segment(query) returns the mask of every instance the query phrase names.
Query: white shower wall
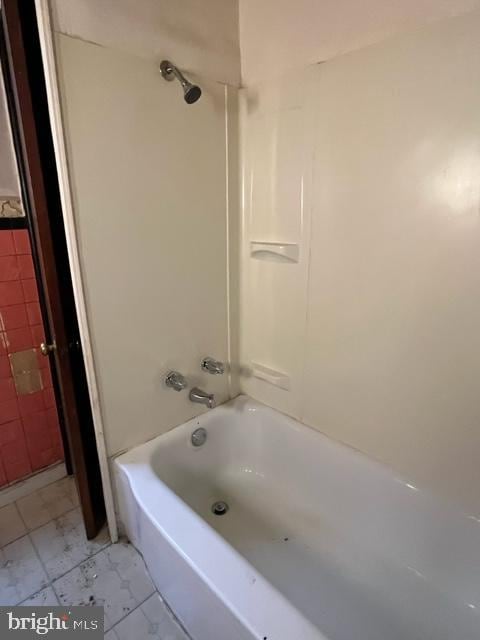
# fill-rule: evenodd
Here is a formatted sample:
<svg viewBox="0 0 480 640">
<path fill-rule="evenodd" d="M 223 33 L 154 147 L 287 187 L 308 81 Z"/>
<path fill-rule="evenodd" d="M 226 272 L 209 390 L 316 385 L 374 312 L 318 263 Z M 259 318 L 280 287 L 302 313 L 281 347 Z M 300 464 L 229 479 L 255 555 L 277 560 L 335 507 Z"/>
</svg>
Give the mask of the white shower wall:
<svg viewBox="0 0 480 640">
<path fill-rule="evenodd" d="M 479 12 L 448 19 L 320 64 L 308 64 L 479 5 L 477 0 L 393 4 L 372 2 L 357 20 L 342 21 L 342 14 L 357 15 L 350 2 L 240 3 L 244 88 L 238 118 L 237 90 L 240 74 L 237 2 L 171 3 L 160 1 L 62 0 L 54 2 L 58 60 L 78 236 L 108 450 L 111 455 L 156 436 L 205 410 L 162 386 L 162 377 L 172 367 L 189 375 L 191 382 L 216 392 L 219 402 L 238 392 L 236 373 L 240 367 L 242 391 L 390 465 L 413 485 L 424 485 L 460 503 L 468 511 L 480 515 L 478 408 L 476 386 L 480 371 L 480 344 L 476 338 L 480 309 L 479 257 L 480 153 Z M 183 104 L 179 87 L 161 81 L 156 64 L 168 56 L 203 86 L 203 98 L 193 106 Z M 251 241 L 297 244 L 298 263 L 250 257 Z M 232 379 L 201 375 L 198 362 L 205 354 L 231 361 Z M 277 373 L 279 386 L 252 376 L 255 369 Z M 240 119 L 242 153 L 238 170 L 237 124 Z M 287 19 L 294 8 L 300 25 Z M 324 25 L 331 39 L 319 36 Z"/>
<path fill-rule="evenodd" d="M 480 377 L 480 218 L 480 13 L 449 19 L 322 64 L 297 69 L 279 79 L 242 89 L 243 209 L 241 313 L 242 388 L 245 392 L 390 465 L 414 486 L 426 486 L 462 505 L 467 512 L 480 515 L 480 446 L 478 384 Z M 299 243 L 299 263 L 277 262 L 249 256 L 251 241 Z M 290 391 L 250 375 L 257 364 L 284 375 L 289 380 Z"/>
<path fill-rule="evenodd" d="M 139 2 L 64 2 L 57 3 L 56 27 L 72 34 L 56 33 L 56 50 L 77 233 L 108 454 L 114 454 L 145 441 L 207 410 L 188 400 L 188 391 L 178 393 L 164 386 L 164 378 L 171 368 L 183 372 L 190 383 L 215 394 L 219 403 L 236 393 L 234 376 L 211 376 L 201 371 L 201 359 L 208 355 L 228 362 L 235 342 L 235 322 L 229 324 L 230 306 L 229 239 L 238 226 L 236 185 L 228 179 L 228 171 L 237 172 L 236 128 L 237 94 L 238 45 L 236 65 L 230 65 L 225 57 L 212 64 L 213 55 L 228 30 L 225 26 L 216 39 L 196 40 L 198 68 L 188 75 L 202 86 L 202 100 L 187 106 L 179 85 L 162 80 L 157 66 L 164 55 L 188 71 L 192 57 L 190 29 L 214 31 L 213 14 L 220 22 L 226 11 L 215 13 L 219 2 L 205 3 L 203 12 L 195 11 L 194 2 L 184 4 L 177 31 L 167 27 L 167 3 Z M 237 33 L 235 21 L 228 32 Z M 217 82 L 228 77 L 231 84 Z"/>
</svg>

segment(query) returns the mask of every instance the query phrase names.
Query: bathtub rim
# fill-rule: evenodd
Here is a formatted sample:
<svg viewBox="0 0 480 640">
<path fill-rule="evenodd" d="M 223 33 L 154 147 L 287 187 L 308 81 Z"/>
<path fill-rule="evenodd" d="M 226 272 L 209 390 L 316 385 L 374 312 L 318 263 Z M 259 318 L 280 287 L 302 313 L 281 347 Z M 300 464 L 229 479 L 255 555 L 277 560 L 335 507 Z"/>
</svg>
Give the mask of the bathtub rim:
<svg viewBox="0 0 480 640">
<path fill-rule="evenodd" d="M 125 479 L 136 504 L 151 524 L 167 541 L 179 555 L 201 578 L 207 586 L 256 639 L 300 637 L 304 640 L 330 640 L 309 620 L 239 552 L 155 473 L 150 463 L 160 437 L 165 443 L 174 436 L 175 428 L 116 457 L 113 462 L 116 475 Z M 255 400 L 243 395 L 215 409 L 228 415 L 234 405 L 240 401 L 255 404 Z M 185 430 L 208 423 L 209 412 L 180 425 Z M 214 539 L 216 559 L 213 564 L 207 554 L 198 556 L 199 541 L 207 548 L 211 544 Z M 155 497 L 140 488 L 156 484 L 161 493 Z M 242 580 L 241 585 L 235 582 L 225 585 L 225 576 L 233 575 Z M 238 598 L 240 587 L 245 596 L 239 605 Z M 277 615 L 279 605 L 285 613 L 285 617 Z M 169 516 L 162 521 L 162 514 L 158 514 L 158 508 Z M 258 410 L 253 405 L 249 410 Z"/>
</svg>

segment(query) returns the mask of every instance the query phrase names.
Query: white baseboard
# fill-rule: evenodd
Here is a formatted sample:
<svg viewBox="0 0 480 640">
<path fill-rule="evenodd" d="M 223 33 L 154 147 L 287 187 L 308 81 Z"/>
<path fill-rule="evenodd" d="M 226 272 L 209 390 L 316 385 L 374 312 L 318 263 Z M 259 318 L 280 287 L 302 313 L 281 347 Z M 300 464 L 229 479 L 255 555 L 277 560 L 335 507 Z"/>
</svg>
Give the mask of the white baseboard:
<svg viewBox="0 0 480 640">
<path fill-rule="evenodd" d="M 64 462 L 58 464 L 16 483 L 1 490 L 0 491 L 0 508 L 30 494 L 37 490 L 42 488 L 56 481 L 61 479 L 67 475 Z"/>
</svg>

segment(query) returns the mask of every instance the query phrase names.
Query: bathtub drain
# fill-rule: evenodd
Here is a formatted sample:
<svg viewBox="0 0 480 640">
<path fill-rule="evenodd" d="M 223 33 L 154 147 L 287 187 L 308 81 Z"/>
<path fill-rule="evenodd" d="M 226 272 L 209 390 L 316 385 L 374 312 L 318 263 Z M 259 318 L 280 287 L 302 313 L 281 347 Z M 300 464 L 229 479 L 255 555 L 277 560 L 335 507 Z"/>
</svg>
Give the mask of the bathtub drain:
<svg viewBox="0 0 480 640">
<path fill-rule="evenodd" d="M 218 516 L 224 515 L 229 509 L 229 507 L 227 503 L 223 501 L 218 501 L 213 504 L 211 509 L 212 513 Z"/>
</svg>

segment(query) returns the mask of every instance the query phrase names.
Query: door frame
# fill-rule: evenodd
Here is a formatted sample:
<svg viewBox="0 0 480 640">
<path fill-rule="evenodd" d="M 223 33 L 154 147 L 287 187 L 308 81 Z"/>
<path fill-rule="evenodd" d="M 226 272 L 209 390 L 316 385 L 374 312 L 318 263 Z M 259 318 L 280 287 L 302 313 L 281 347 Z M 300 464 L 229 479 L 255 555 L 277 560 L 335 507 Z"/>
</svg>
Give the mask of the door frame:
<svg viewBox="0 0 480 640">
<path fill-rule="evenodd" d="M 74 323 L 81 347 L 80 377 L 75 373 L 67 382 L 67 386 L 75 387 L 75 394 L 82 392 L 82 399 L 90 404 L 89 419 L 93 423 L 94 441 L 98 458 L 97 473 L 101 481 L 107 521 L 112 541 L 116 541 L 118 536 L 110 474 L 105 442 L 99 395 L 94 365 L 92 345 L 88 323 L 73 209 L 73 201 L 70 185 L 55 61 L 53 35 L 50 19 L 48 0 L 5 0 L 2 9 L 15 24 L 20 5 L 29 1 L 29 11 L 38 33 L 40 59 L 35 69 L 35 77 L 43 76 L 43 86 L 46 96 L 43 106 L 46 112 L 46 127 L 50 129 L 53 152 L 48 159 L 56 168 L 56 185 L 61 216 L 60 223 L 63 228 L 63 242 L 66 246 L 65 264 L 60 265 L 70 270 L 72 306 L 74 318 L 66 318 Z M 88 475 L 85 471 L 89 464 L 88 453 L 92 445 L 86 443 L 78 417 L 67 426 L 68 437 L 74 448 L 73 457 L 79 455 L 83 463 L 76 482 L 85 484 L 83 488 L 88 494 Z M 88 537 L 92 537 L 98 527 L 98 517 L 88 504 L 85 523 Z M 36 207 L 32 221 L 39 228 L 43 225 L 49 226 L 47 207 Z M 33 104 L 27 110 L 27 117 L 23 119 L 23 128 L 35 128 L 33 121 Z M 25 83 L 26 70 L 14 69 L 12 73 L 20 84 Z M 21 123 L 20 105 L 16 104 L 13 113 Z M 28 150 L 19 148 L 17 154 L 28 156 Z M 30 102 L 30 91 L 28 87 L 24 100 Z M 23 99 L 18 90 L 16 103 Z M 34 163 L 39 161 L 38 157 L 33 159 Z M 20 30 L 20 17 L 17 29 Z"/>
</svg>

